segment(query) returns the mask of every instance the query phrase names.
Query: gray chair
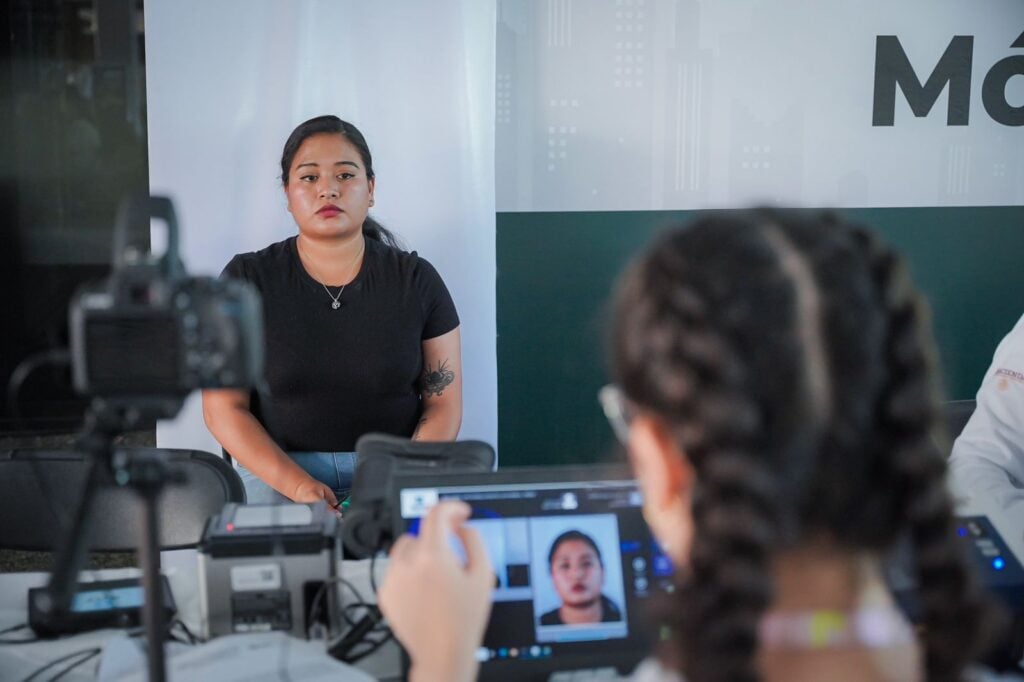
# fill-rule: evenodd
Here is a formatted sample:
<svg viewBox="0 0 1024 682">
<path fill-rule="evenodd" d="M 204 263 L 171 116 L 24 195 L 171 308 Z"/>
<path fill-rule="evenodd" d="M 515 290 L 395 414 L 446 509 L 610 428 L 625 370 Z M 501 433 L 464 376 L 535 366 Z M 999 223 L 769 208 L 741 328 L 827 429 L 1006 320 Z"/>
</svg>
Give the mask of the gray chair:
<svg viewBox="0 0 1024 682">
<path fill-rule="evenodd" d="M 78 504 L 88 470 L 87 461 L 81 453 L 67 450 L 23 450 L 0 451 L 0 548 L 26 550 L 55 550 L 61 541 Z M 227 502 L 245 503 L 245 492 L 241 479 L 224 459 L 202 451 L 146 448 L 117 448 L 129 455 L 163 453 L 169 468 L 184 474 L 186 483 L 165 486 L 158 502 L 159 546 L 163 550 L 196 547 L 209 516 L 219 512 Z M 107 486 L 97 491 L 86 546 L 93 551 L 128 551 L 137 549 L 143 515 L 143 502 L 131 488 Z"/>
<path fill-rule="evenodd" d="M 974 411 L 976 407 L 976 401 L 972 399 L 970 400 L 960 400 L 950 401 L 946 403 L 944 408 L 946 425 L 951 444 L 960 435 Z"/>
</svg>

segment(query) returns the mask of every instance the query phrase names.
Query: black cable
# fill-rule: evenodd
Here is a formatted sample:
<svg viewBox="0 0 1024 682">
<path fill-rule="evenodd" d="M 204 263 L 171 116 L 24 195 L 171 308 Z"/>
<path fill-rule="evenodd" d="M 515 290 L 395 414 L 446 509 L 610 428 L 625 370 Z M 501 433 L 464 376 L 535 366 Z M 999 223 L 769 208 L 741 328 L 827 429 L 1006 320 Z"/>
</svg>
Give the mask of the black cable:
<svg viewBox="0 0 1024 682">
<path fill-rule="evenodd" d="M 362 640 L 365 642 L 372 642 L 371 646 L 364 651 L 354 653 L 350 653 L 347 659 L 347 663 L 355 663 L 369 656 L 393 639 L 393 633 L 388 629 L 386 635 L 379 640 Z"/>
<path fill-rule="evenodd" d="M 336 641 L 329 644 L 328 649 L 328 654 L 336 659 L 351 663 L 351 653 L 354 648 L 366 641 L 369 634 L 374 631 L 382 619 L 381 611 L 374 605 L 366 605 L 367 612 L 359 622 L 347 631 Z"/>
<path fill-rule="evenodd" d="M 44 640 L 37 637 L 30 638 L 13 640 L 15 639 L 0 639 L 0 646 L 13 645 L 26 644 L 37 643 Z"/>
<path fill-rule="evenodd" d="M 81 663 L 101 652 L 102 648 L 92 648 L 79 650 L 51 661 L 39 668 L 20 682 L 29 682 L 51 668 L 72 658 L 86 654 L 91 654 L 78 663 Z"/>
<path fill-rule="evenodd" d="M 356 598 L 355 602 L 344 605 L 341 610 L 343 618 L 350 627 L 338 638 L 328 643 L 328 654 L 337 659 L 350 663 L 370 655 L 390 640 L 393 636 L 382 615 L 377 604 L 366 601 L 358 589 L 349 581 L 339 577 L 331 581 L 340 583 L 351 591 Z M 377 588 L 374 573 L 377 554 L 373 554 L 370 563 L 370 583 L 375 595 Z M 362 610 L 362 616 L 357 620 L 348 614 L 356 610 Z M 383 633 L 382 637 L 378 639 L 371 637 L 375 633 Z M 366 648 L 356 649 L 362 646 Z"/>
<path fill-rule="evenodd" d="M 19 406 L 19 399 L 18 395 L 25 380 L 38 368 L 49 364 L 56 365 L 69 365 L 71 361 L 71 353 L 66 349 L 52 349 L 34 353 L 25 358 L 11 373 L 7 386 L 7 399 L 10 412 L 15 421 L 20 421 L 22 416 Z M 67 513 L 54 502 L 57 498 L 46 477 L 41 473 L 38 460 L 29 457 L 29 466 L 42 494 L 59 525 L 61 535 L 66 534 L 67 522 Z"/>
<path fill-rule="evenodd" d="M 49 680 L 48 682 L 55 682 L 76 668 L 87 662 L 96 656 L 100 654 L 101 650 L 100 649 L 96 649 L 79 660 L 71 664 Z"/>
<path fill-rule="evenodd" d="M 203 642 L 202 640 L 194 634 L 180 618 L 175 618 L 169 623 L 168 632 L 170 633 L 176 624 L 184 632 L 188 639 L 188 644 L 195 645 Z"/>
<path fill-rule="evenodd" d="M 329 588 L 342 579 L 338 577 L 333 577 L 321 583 L 310 604 L 310 610 L 306 620 L 305 626 L 307 637 L 311 638 L 310 633 L 318 619 L 321 599 Z"/>
<path fill-rule="evenodd" d="M 184 628 L 183 635 L 175 631 L 175 626 L 181 622 L 173 619 L 168 625 L 165 635 L 165 639 L 183 644 L 192 645 L 196 644 L 196 642 L 190 631 L 187 630 L 187 627 L 182 624 L 180 625 Z"/>
<path fill-rule="evenodd" d="M 342 610 L 347 624 L 354 626 L 369 614 L 372 618 L 377 610 L 377 606 L 369 603 L 352 603 L 344 606 Z M 378 621 L 371 632 L 386 631 L 388 627 L 383 619 L 377 618 Z M 360 621 L 355 620 L 353 616 L 351 619 L 348 615 L 348 611 L 361 609 L 365 612 L 360 616 Z"/>
<path fill-rule="evenodd" d="M 31 354 L 15 367 L 10 376 L 7 387 L 7 398 L 10 411 L 14 419 L 21 419 L 21 414 L 18 405 L 18 394 L 24 381 L 38 368 L 49 364 L 58 365 L 69 365 L 71 361 L 71 353 L 66 349 L 51 349 Z"/>
<path fill-rule="evenodd" d="M 348 588 L 356 598 L 355 602 L 342 608 L 342 616 L 350 627 L 355 625 L 356 621 L 348 617 L 347 612 L 350 607 L 364 607 L 368 604 L 354 584 L 342 577 L 336 576 L 322 583 L 315 594 L 310 607 L 310 613 L 306 625 L 307 637 L 317 620 L 320 612 L 321 602 L 326 590 L 338 584 Z M 329 622 L 328 627 L 328 638 L 334 637 Z M 336 604 L 339 600 L 337 595 L 335 595 Z"/>
<path fill-rule="evenodd" d="M 352 606 L 361 606 L 366 603 L 361 594 L 355 586 L 347 580 L 341 579 L 342 584 L 347 587 L 353 594 L 355 598 L 355 602 L 342 607 L 341 612 L 342 617 L 350 628 L 355 625 L 356 621 L 348 616 L 348 612 Z"/>
<path fill-rule="evenodd" d="M 0 645 L 10 645 L 32 643 L 40 641 L 38 637 L 33 634 L 30 638 L 14 639 L 0 639 Z M 23 623 L 0 630 L 0 635 L 11 633 L 26 629 L 29 627 L 27 623 Z"/>
</svg>

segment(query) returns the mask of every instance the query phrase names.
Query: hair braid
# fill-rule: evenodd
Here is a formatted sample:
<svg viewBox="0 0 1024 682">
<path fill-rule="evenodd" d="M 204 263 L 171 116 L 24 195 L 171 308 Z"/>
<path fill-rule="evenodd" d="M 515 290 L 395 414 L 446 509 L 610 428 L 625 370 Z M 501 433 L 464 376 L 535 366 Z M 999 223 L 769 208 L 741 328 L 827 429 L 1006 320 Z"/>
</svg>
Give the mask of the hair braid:
<svg viewBox="0 0 1024 682">
<path fill-rule="evenodd" d="M 634 269 L 624 283 L 619 297 L 633 302 L 629 311 L 618 309 L 629 320 L 617 326 L 623 331 L 616 343 L 621 358 L 618 381 L 631 396 L 644 396 L 646 405 L 659 413 L 674 415 L 669 426 L 700 476 L 693 496 L 693 516 L 696 529 L 686 579 L 665 616 L 673 634 L 675 658 L 672 662 L 693 682 L 711 682 L 719 680 L 753 681 L 758 678 L 755 660 L 758 624 L 773 595 L 768 562 L 776 534 L 775 487 L 768 465 L 752 454 L 760 417 L 747 388 L 747 374 L 729 338 L 718 332 L 708 318 L 712 311 L 697 283 L 709 279 L 694 271 L 695 267 L 677 250 L 665 249 Z M 625 333 L 626 328 L 644 333 Z"/>
<path fill-rule="evenodd" d="M 904 262 L 868 232 L 858 231 L 857 236 L 868 258 L 886 321 L 885 357 L 888 380 L 882 388 L 877 405 L 877 435 L 891 460 L 896 518 L 906 518 L 913 546 L 925 629 L 925 665 L 929 681 L 956 680 L 979 642 L 985 603 L 955 536 L 951 497 L 945 486 L 946 464 L 932 437 L 941 415 L 935 376 L 935 354 L 927 328 L 927 310 L 912 288 Z"/>
<path fill-rule="evenodd" d="M 744 451 L 707 448 L 703 454 L 709 460 L 694 495 L 693 514 L 696 529 L 691 554 L 688 580 L 678 594 L 674 632 L 682 655 L 682 669 L 687 678 L 700 682 L 719 680 L 751 681 L 758 679 L 755 658 L 758 624 L 774 593 L 768 563 L 775 536 L 773 493 L 764 465 Z"/>
</svg>

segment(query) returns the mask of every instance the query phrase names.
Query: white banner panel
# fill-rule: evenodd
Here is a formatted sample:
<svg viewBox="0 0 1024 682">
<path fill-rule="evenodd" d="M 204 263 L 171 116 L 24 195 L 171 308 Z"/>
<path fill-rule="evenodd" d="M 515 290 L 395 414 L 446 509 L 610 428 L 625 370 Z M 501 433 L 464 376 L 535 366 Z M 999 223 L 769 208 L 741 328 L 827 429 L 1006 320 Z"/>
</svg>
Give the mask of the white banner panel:
<svg viewBox="0 0 1024 682">
<path fill-rule="evenodd" d="M 195 273 L 218 273 L 234 253 L 255 250 L 295 233 L 280 184 L 279 159 L 285 139 L 298 122 L 331 112 L 359 127 L 370 145 L 377 177 L 373 215 L 434 264 L 452 291 L 462 322 L 465 409 L 461 437 L 496 442 L 494 118 L 495 0 L 393 0 L 383 4 L 351 0 L 146 0 L 146 52 L 151 192 L 168 194 L 176 201 L 186 264 Z M 165 447 L 191 447 L 220 452 L 202 422 L 198 396 L 194 396 L 180 418 L 158 427 L 158 443 Z"/>
<path fill-rule="evenodd" d="M 730 0 L 722 2 L 691 0 L 499 0 L 497 90 L 498 210 L 507 211 L 642 210 L 737 206 L 757 202 L 849 207 L 1000 205 L 1024 203 L 1024 5 L 1020 0 L 827 0 Z M 879 108 L 893 120 L 891 126 L 877 122 Z M 880 95 L 876 104 L 876 65 Z M 916 117 L 910 99 L 921 109 Z"/>
</svg>

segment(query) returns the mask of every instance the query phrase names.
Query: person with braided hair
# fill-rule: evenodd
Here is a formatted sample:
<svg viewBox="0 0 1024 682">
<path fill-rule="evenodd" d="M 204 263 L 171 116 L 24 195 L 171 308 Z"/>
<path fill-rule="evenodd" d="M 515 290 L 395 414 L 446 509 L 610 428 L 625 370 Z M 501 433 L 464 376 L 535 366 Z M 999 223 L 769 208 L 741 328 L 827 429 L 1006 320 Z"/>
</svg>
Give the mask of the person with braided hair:
<svg viewBox="0 0 1024 682">
<path fill-rule="evenodd" d="M 660 616 L 671 634 L 633 676 L 638 680 L 736 681 L 771 680 L 959 680 L 983 631 L 985 603 L 956 540 L 951 499 L 945 487 L 945 461 L 930 437 L 940 418 L 933 344 L 923 305 L 900 258 L 867 231 L 844 224 L 835 215 L 758 210 L 709 214 L 688 228 L 665 233 L 627 268 L 616 287 L 610 345 L 613 385 L 601 391 L 602 403 L 626 448 L 643 495 L 644 517 L 676 568 L 677 588 Z M 489 565 L 472 530 L 463 526 L 468 509 L 445 502 L 433 509 L 426 522 L 453 529 L 467 547 L 467 563 L 455 561 L 445 533 L 398 540 L 379 597 L 382 610 L 412 658 L 412 679 L 473 679 L 472 657 L 486 622 Z M 923 636 L 917 637 L 883 581 L 881 559 L 902 538 L 911 541 L 922 606 Z M 429 627 L 418 613 L 431 613 Z M 454 615 L 437 621 L 441 609 Z"/>
</svg>

